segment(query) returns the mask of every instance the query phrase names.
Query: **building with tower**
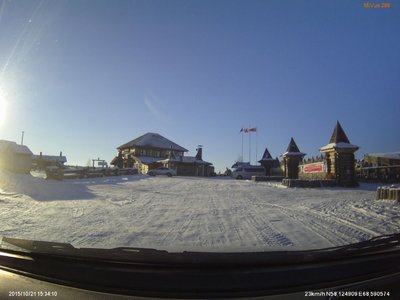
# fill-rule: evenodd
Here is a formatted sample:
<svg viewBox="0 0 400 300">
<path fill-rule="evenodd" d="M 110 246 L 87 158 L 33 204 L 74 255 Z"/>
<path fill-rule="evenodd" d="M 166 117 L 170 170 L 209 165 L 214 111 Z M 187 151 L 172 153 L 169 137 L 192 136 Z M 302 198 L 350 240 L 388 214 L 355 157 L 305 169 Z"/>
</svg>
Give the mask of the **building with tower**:
<svg viewBox="0 0 400 300">
<path fill-rule="evenodd" d="M 359 148 L 358 146 L 351 144 L 339 121 L 337 122 L 329 142 L 329 143 L 318 150 L 325 154 L 326 172 L 329 176 L 334 178 L 339 186 L 354 186 L 358 185 L 356 178 L 355 169 L 355 163 L 356 163 L 354 154 Z"/>
<path fill-rule="evenodd" d="M 111 162 L 111 165 L 121 168 L 137 168 L 139 173 L 145 174 L 150 170 L 162 166 L 175 169 L 178 175 L 187 176 L 211 176 L 214 172 L 213 164 L 202 160 L 203 151 L 202 146 L 198 146 L 196 156 L 183 156 L 188 150 L 181 146 L 157 133 L 147 133 L 139 137 L 122 145 L 117 148 L 118 154 Z"/>
<path fill-rule="evenodd" d="M 284 163 L 284 177 L 288 179 L 298 179 L 299 177 L 299 165 L 303 158 L 306 154 L 301 152 L 300 151 L 297 145 L 292 137 L 288 146 L 286 152 L 281 155 L 283 157 Z"/>
<path fill-rule="evenodd" d="M 354 154 L 359 148 L 359 147 L 350 143 L 350 141 L 338 120 L 337 122 L 328 144 L 320 148 L 319 151 L 322 152 L 322 156 L 304 161 L 300 165 L 300 171 L 299 178 L 304 179 L 319 179 L 321 180 L 330 179 L 335 181 L 338 186 L 354 186 L 358 185 L 356 177 L 355 168 L 356 163 Z"/>
<path fill-rule="evenodd" d="M 282 175 L 282 171 L 280 167 L 280 163 L 278 159 L 279 158 L 272 158 L 272 156 L 267 148 L 266 147 L 262 157 L 258 162 L 263 166 L 264 166 L 266 172 L 265 176 L 280 176 Z"/>
</svg>

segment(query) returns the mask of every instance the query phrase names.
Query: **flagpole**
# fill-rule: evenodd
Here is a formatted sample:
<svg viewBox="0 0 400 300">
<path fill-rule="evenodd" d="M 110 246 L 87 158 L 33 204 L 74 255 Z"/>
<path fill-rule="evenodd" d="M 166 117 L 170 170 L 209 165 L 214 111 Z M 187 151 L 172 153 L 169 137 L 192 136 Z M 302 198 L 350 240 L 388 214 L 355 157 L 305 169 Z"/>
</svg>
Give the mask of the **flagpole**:
<svg viewBox="0 0 400 300">
<path fill-rule="evenodd" d="M 258 129 L 256 125 L 255 129 L 256 127 L 256 156 L 255 163 L 257 166 L 258 152 Z"/>
<path fill-rule="evenodd" d="M 249 131 L 249 163 L 251 166 L 251 131 Z M 248 127 L 251 128 L 251 126 Z"/>
<path fill-rule="evenodd" d="M 241 129 L 242 135 L 242 147 L 241 160 L 243 163 L 244 158 L 243 154 L 244 144 L 244 134 L 243 125 L 242 127 L 242 131 Z"/>
</svg>

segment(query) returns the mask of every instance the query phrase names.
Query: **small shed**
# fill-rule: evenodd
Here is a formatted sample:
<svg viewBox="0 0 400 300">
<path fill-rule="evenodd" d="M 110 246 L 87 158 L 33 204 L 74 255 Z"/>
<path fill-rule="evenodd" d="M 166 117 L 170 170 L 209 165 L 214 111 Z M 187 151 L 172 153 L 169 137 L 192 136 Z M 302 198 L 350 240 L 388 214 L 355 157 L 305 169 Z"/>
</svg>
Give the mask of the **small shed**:
<svg viewBox="0 0 400 300">
<path fill-rule="evenodd" d="M 32 157 L 33 153 L 31 151 L 27 146 L 23 145 L 19 145 L 12 141 L 0 140 L 0 169 L 7 170 L 12 172 L 19 173 L 29 174 L 32 166 Z"/>
</svg>

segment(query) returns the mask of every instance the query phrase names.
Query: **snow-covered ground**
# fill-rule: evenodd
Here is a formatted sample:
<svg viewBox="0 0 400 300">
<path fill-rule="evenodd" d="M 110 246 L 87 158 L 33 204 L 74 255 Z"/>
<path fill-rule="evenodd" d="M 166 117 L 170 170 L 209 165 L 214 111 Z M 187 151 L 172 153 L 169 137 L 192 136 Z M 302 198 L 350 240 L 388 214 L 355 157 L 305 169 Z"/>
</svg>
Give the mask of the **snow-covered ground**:
<svg viewBox="0 0 400 300">
<path fill-rule="evenodd" d="M 31 176 L 0 172 L 0 236 L 71 243 L 76 247 L 91 247 L 110 248 L 123 246 L 134 247 L 146 247 L 171 250 L 230 251 L 291 250 L 329 247 L 365 240 L 378 235 L 398 232 L 400 221 L 400 203 L 388 200 L 375 200 L 375 192 L 377 185 L 363 184 L 358 188 L 287 189 L 275 184 L 218 178 L 162 177 L 150 177 L 139 175 L 78 180 L 53 181 Z"/>
</svg>

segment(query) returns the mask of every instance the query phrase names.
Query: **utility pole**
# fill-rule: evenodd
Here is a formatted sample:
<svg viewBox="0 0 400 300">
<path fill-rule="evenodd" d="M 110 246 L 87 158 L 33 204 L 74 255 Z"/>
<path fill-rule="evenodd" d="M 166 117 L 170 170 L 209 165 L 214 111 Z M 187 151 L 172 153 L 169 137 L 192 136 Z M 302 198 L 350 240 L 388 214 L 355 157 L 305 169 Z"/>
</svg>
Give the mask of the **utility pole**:
<svg viewBox="0 0 400 300">
<path fill-rule="evenodd" d="M 24 135 L 24 133 L 26 132 L 22 131 L 21 144 L 22 145 L 23 145 Z"/>
</svg>

